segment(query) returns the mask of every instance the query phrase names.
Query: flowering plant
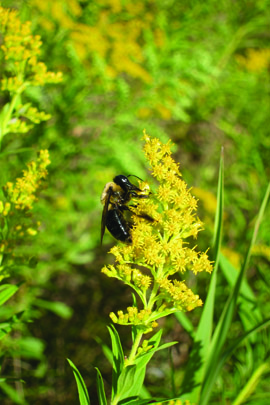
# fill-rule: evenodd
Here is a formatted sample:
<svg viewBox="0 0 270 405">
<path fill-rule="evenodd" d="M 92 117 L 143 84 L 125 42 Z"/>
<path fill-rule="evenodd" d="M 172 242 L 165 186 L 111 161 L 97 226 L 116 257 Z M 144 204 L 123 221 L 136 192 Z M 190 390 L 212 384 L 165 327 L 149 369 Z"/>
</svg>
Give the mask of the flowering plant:
<svg viewBox="0 0 270 405">
<path fill-rule="evenodd" d="M 182 180 L 178 165 L 174 161 L 171 155 L 171 143 L 163 144 L 156 138 L 151 138 L 144 132 L 144 149 L 145 155 L 151 166 L 151 173 L 159 183 L 156 193 L 149 194 L 149 198 L 137 200 L 135 204 L 133 219 L 132 239 L 133 243 L 130 245 L 120 244 L 113 247 L 110 252 L 115 256 L 116 264 L 105 266 L 102 270 L 107 276 L 116 278 L 128 285 L 137 293 L 142 305 L 142 310 L 136 302 L 132 307 L 128 307 L 126 313 L 121 312 L 109 314 L 114 323 L 135 326 L 141 339 L 143 334 L 149 332 L 158 325 L 157 320 L 172 313 L 179 311 L 189 311 L 203 304 L 201 299 L 186 285 L 185 281 L 177 278 L 171 279 L 175 275 L 183 275 L 187 270 L 191 270 L 194 274 L 204 271 L 211 273 L 212 266 L 208 259 L 207 252 L 199 252 L 188 246 L 188 237 L 196 238 L 198 233 L 202 228 L 202 223 L 195 215 L 197 201 L 191 194 L 186 183 Z M 155 222 L 150 222 L 142 218 L 144 213 L 153 218 Z M 139 187 L 144 190 L 150 186 L 143 182 Z"/>
<path fill-rule="evenodd" d="M 42 42 L 39 35 L 32 35 L 30 22 L 21 23 L 17 11 L 0 7 L 0 34 L 1 38 L 0 57 L 3 63 L 1 83 L 1 89 L 6 95 L 5 99 L 9 100 L 2 108 L 0 115 L 0 148 L 3 138 L 9 133 L 24 133 L 29 131 L 33 125 L 50 118 L 49 114 L 39 111 L 29 103 L 23 103 L 22 98 L 23 93 L 30 87 L 37 86 L 42 86 L 47 83 L 56 83 L 62 80 L 62 74 L 48 71 L 46 65 L 39 60 Z M 9 180 L 3 187 L 4 198 L 0 200 L 0 267 L 3 276 L 3 269 L 7 270 L 8 265 L 14 262 L 16 256 L 15 251 L 28 237 L 36 234 L 39 223 L 31 218 L 31 211 L 34 203 L 37 199 L 36 194 L 47 174 L 46 168 L 50 162 L 48 150 L 40 150 L 37 160 L 27 164 L 27 170 L 23 170 L 23 176 L 17 179 L 15 184 Z M 17 257 L 17 264 L 24 263 L 23 257 Z"/>
<path fill-rule="evenodd" d="M 47 83 L 56 83 L 62 80 L 62 74 L 48 71 L 46 65 L 39 60 L 42 43 L 38 35 L 32 35 L 30 22 L 21 23 L 17 11 L 0 7 L 0 34 L 1 38 L 0 57 L 2 61 L 2 66 L 1 90 L 9 101 L 3 106 L 0 115 L 0 148 L 3 138 L 9 133 L 24 133 L 29 131 L 33 125 L 50 118 L 49 114 L 39 111 L 29 103 L 23 103 L 22 98 L 23 93 L 30 87 L 37 86 L 42 86 Z M 29 237 L 36 234 L 39 223 L 31 219 L 31 212 L 34 202 L 37 198 L 36 193 L 47 174 L 46 168 L 50 162 L 48 150 L 41 150 L 36 161 L 28 162 L 27 169 L 23 171 L 23 176 L 17 179 L 15 184 L 9 181 L 3 187 L 4 198 L 0 200 L 0 268 L 3 276 L 4 268 L 7 275 L 7 268 L 16 258 L 15 250 Z M 24 263 L 24 259 L 20 257 L 17 262 Z"/>
<path fill-rule="evenodd" d="M 9 102 L 5 104 L 0 115 L 0 146 L 4 136 L 9 133 L 25 133 L 29 131 L 33 125 L 50 118 L 50 115 L 38 110 L 29 103 L 23 103 L 21 97 L 24 92 L 31 86 L 42 86 L 47 83 L 57 83 L 62 80 L 62 74 L 59 72 L 56 73 L 48 71 L 46 66 L 43 62 L 39 61 L 40 50 L 42 43 L 38 35 L 32 35 L 30 22 L 21 23 L 16 11 L 0 7 L 0 33 L 2 41 L 0 57 L 4 68 L 3 77 L 1 80 L 1 90 L 8 93 L 10 98 Z"/>
<path fill-rule="evenodd" d="M 40 150 L 37 160 L 27 163 L 27 170 L 23 170 L 23 176 L 16 179 L 16 183 L 11 182 L 7 182 L 3 188 L 4 194 L 4 199 L 0 201 L 0 263 L 1 279 L 8 275 L 8 270 L 15 262 L 17 266 L 23 263 L 29 259 L 16 254 L 16 250 L 20 247 L 21 244 L 25 244 L 28 238 L 36 235 L 40 223 L 32 218 L 31 211 L 33 207 L 33 203 L 37 200 L 37 192 L 42 186 L 43 181 L 46 177 L 48 173 L 46 168 L 50 163 L 48 150 Z"/>
<path fill-rule="evenodd" d="M 47 149 L 39 151 L 36 159 L 29 162 L 21 177 L 17 178 L 15 182 L 9 181 L 0 185 L 0 303 L 1 310 L 0 329 L 0 337 L 2 344 L 0 360 L 0 365 L 3 377 L 1 383 L 7 386 L 7 395 L 14 399 L 13 388 L 6 382 L 11 379 L 3 375 L 4 356 L 14 357 L 14 363 L 21 355 L 18 348 L 30 333 L 25 327 L 26 323 L 32 319 L 32 307 L 33 303 L 37 304 L 37 289 L 33 287 L 33 283 L 29 283 L 32 268 L 37 264 L 33 247 L 28 255 L 25 248 L 37 233 L 41 223 L 34 218 L 32 212 L 33 206 L 37 199 L 37 194 L 43 186 L 43 182 L 47 175 L 47 167 L 50 163 L 49 153 Z M 32 36 L 30 22 L 22 23 L 19 18 L 16 11 L 0 7 L 0 38 L 1 42 L 0 55 L 2 76 L 0 83 L 0 87 L 3 94 L 1 98 L 3 104 L 0 113 L 0 148 L 4 149 L 3 138 L 9 133 L 26 133 L 36 124 L 43 120 L 49 119 L 50 115 L 40 111 L 29 102 L 25 103 L 23 97 L 26 90 L 35 86 L 42 86 L 46 83 L 55 83 L 61 81 L 61 73 L 48 72 L 45 64 L 39 61 L 41 42 L 39 36 Z M 5 176 L 4 172 L 9 172 L 8 159 L 3 162 L 2 177 L 10 178 L 10 174 Z M 39 350 L 35 354 L 36 358 L 42 357 L 43 345 L 39 344 Z M 25 151 L 23 147 L 21 150 L 8 150 L 8 154 L 14 154 Z M 12 282 L 2 284 L 2 280 L 12 275 Z M 19 374 L 15 371 L 15 379 L 21 385 Z M 16 396 L 16 401 L 23 402 L 23 397 Z M 20 333 L 10 334 L 15 330 Z M 19 392 L 23 393 L 22 385 Z M 0 153 L 0 159 L 4 154 Z"/>
<path fill-rule="evenodd" d="M 116 259 L 116 264 L 103 267 L 102 271 L 110 277 L 115 277 L 131 287 L 138 295 L 140 303 L 134 298 L 133 306 L 128 307 L 126 313 L 120 311 L 110 314 L 114 323 L 132 326 L 132 345 L 129 356 L 125 356 L 119 336 L 114 326 L 109 327 L 112 343 L 111 359 L 113 370 L 111 404 L 143 405 L 152 403 L 182 405 L 198 404 L 203 405 L 209 404 L 211 392 L 223 365 L 233 352 L 244 340 L 270 325 L 270 318 L 258 323 L 255 315 L 251 328 L 228 345 L 227 339 L 229 330 L 238 301 L 252 313 L 252 303 L 245 297 L 246 287 L 243 283 L 249 259 L 270 193 L 270 183 L 267 189 L 260 209 L 246 257 L 241 269 L 237 274 L 230 264 L 223 258 L 220 252 L 223 205 L 223 154 L 221 154 L 214 235 L 214 267 L 207 296 L 198 327 L 196 331 L 185 317 L 184 311 L 188 311 L 203 304 L 200 298 L 189 289 L 183 280 L 171 279 L 171 276 L 182 275 L 188 268 L 195 274 L 202 271 L 212 272 L 212 265 L 207 256 L 207 252 L 200 253 L 188 246 L 190 236 L 196 237 L 203 225 L 195 215 L 196 201 L 181 178 L 178 165 L 171 158 L 170 142 L 164 145 L 156 138 L 151 138 L 144 132 L 144 150 L 151 167 L 152 174 L 159 183 L 157 190 L 146 199 L 139 199 L 132 208 L 134 225 L 131 231 L 132 245 L 119 245 L 110 249 Z M 144 335 L 157 326 L 157 320 L 174 312 L 176 317 L 192 335 L 194 340 L 190 358 L 178 389 L 172 381 L 172 399 L 154 398 L 142 388 L 147 365 L 154 353 L 177 342 L 171 342 L 160 345 L 162 330 L 158 331 L 148 339 L 142 339 Z M 215 328 L 213 324 L 217 274 L 219 263 L 225 273 L 234 273 L 231 293 L 228 297 Z M 84 382 L 76 366 L 68 359 L 76 379 L 81 404 L 90 404 L 89 396 Z M 97 368 L 97 384 L 99 405 L 106 405 L 107 401 L 101 374 Z M 236 400 L 246 398 L 254 380 L 253 375 Z M 150 187 L 144 182 L 140 186 L 143 191 Z M 152 217 L 153 222 L 143 219 L 143 212 L 146 218 Z"/>
<path fill-rule="evenodd" d="M 196 238 L 203 225 L 196 215 L 197 202 L 181 177 L 179 166 L 173 159 L 171 155 L 171 141 L 164 144 L 157 138 L 152 138 L 144 132 L 144 153 L 151 166 L 151 173 L 158 183 L 156 191 L 151 190 L 147 198 L 135 198 L 129 207 L 132 212 L 133 225 L 131 230 L 132 244 L 119 244 L 113 247 L 110 252 L 115 256 L 116 261 L 114 265 L 104 266 L 102 270 L 107 276 L 116 278 L 132 288 L 138 296 L 139 302 L 134 295 L 133 305 L 128 307 L 125 313 L 121 309 L 116 314 L 111 312 L 110 317 L 114 323 L 131 326 L 133 342 L 129 356 L 124 356 L 119 336 L 113 325 L 109 329 L 112 341 L 113 363 L 113 383 L 111 404 L 130 403 L 138 404 L 149 403 L 137 400 L 142 387 L 147 364 L 155 352 L 168 347 L 177 342 L 172 342 L 160 345 L 162 330 L 157 331 L 150 339 L 142 339 L 144 335 L 150 332 L 158 326 L 158 320 L 173 313 L 190 311 L 197 307 L 202 305 L 202 300 L 187 285 L 181 278 L 188 269 L 196 275 L 203 271 L 211 273 L 212 265 L 208 258 L 207 252 L 199 252 L 193 247 L 189 247 L 189 238 Z M 99 396 L 105 400 L 99 403 L 106 403 L 101 375 L 98 370 L 98 386 Z M 78 383 L 78 371 L 73 363 L 69 360 L 77 380 L 78 387 L 84 384 L 82 380 Z M 149 184 L 145 182 L 140 182 L 140 190 L 149 190 Z M 88 401 L 85 388 L 81 392 L 79 387 L 80 397 Z M 128 402 L 132 397 L 135 402 Z M 149 221 L 150 216 L 153 221 Z"/>
</svg>

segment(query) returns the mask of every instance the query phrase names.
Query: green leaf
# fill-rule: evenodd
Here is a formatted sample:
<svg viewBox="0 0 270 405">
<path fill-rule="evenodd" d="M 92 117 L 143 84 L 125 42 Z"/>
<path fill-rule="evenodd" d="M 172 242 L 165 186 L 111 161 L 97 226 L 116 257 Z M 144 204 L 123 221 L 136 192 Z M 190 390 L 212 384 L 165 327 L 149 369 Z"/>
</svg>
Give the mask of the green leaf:
<svg viewBox="0 0 270 405">
<path fill-rule="evenodd" d="M 140 399 L 131 399 L 129 398 L 119 402 L 119 405 L 144 405 L 149 404 L 154 402 L 152 401 L 156 399 L 151 397 L 151 400 L 150 398 L 146 399 L 138 400 Z M 160 402 L 159 403 L 160 405 Z"/>
<path fill-rule="evenodd" d="M 139 355 L 138 356 L 135 360 L 135 364 L 140 364 L 140 366 L 142 366 L 144 362 L 146 366 L 149 361 L 151 359 L 147 360 L 147 356 L 151 353 L 151 357 L 157 352 L 164 349 L 168 348 L 178 343 L 178 342 L 174 341 L 176 342 L 169 342 L 162 345 L 158 347 L 155 347 Z M 143 362 L 142 359 L 142 358 L 144 358 Z"/>
<path fill-rule="evenodd" d="M 103 352 L 106 357 L 111 365 L 113 365 L 113 355 L 111 350 L 107 345 L 103 344 L 101 340 L 98 338 L 96 338 L 97 342 L 101 345 Z M 139 394 L 142 399 L 150 398 L 151 396 L 151 395 L 148 391 L 143 385 L 140 392 L 140 394 Z"/>
<path fill-rule="evenodd" d="M 71 360 L 67 359 L 73 371 L 77 385 L 79 395 L 80 405 L 90 405 L 90 401 L 87 389 L 83 379 L 79 371 L 76 367 Z"/>
<path fill-rule="evenodd" d="M 99 403 L 101 405 L 107 405 L 107 402 L 105 394 L 103 381 L 102 376 L 98 368 L 96 368 L 97 372 L 97 387 Z"/>
<path fill-rule="evenodd" d="M 5 156 L 13 154 L 16 154 L 14 155 L 21 153 L 29 152 L 33 150 L 34 149 L 30 147 L 26 147 L 24 148 L 13 149 L 9 150 L 1 151 L 1 155 L 2 157 Z M 1 117 L 0 120 L 1 122 Z"/>
<path fill-rule="evenodd" d="M 183 328 L 189 333 L 191 337 L 194 337 L 194 328 L 192 323 L 185 313 L 179 311 L 174 314 L 174 315 Z"/>
<path fill-rule="evenodd" d="M 4 381 L 1 381 L 0 386 L 1 390 L 5 393 L 5 397 L 6 397 L 10 398 L 13 404 L 26 405 L 27 405 L 27 403 L 19 394 L 16 389 L 12 386 L 8 384 Z"/>
<path fill-rule="evenodd" d="M 110 325 L 108 328 L 111 338 L 112 343 L 113 363 L 112 384 L 112 399 L 114 396 L 115 392 L 117 392 L 117 382 L 120 375 L 122 371 L 124 364 L 124 356 L 119 335 L 114 326 Z"/>
<path fill-rule="evenodd" d="M 119 401 L 119 405 L 142 405 L 151 404 L 155 403 L 152 401 L 158 402 L 156 403 L 161 404 L 165 403 L 165 402 L 159 402 L 163 400 L 159 400 L 161 399 L 150 397 L 152 398 L 144 399 L 140 399 L 142 400 L 136 399 L 127 399 L 120 402 Z M 166 402 L 168 405 L 169 403 L 169 401 L 167 399 Z"/>
<path fill-rule="evenodd" d="M 0 340 L 7 334 L 12 330 L 12 326 L 13 322 L 4 322 L 0 324 Z"/>
<path fill-rule="evenodd" d="M 270 192 L 270 183 L 269 183 L 262 203 L 260 209 L 255 225 L 251 241 L 245 257 L 244 263 L 238 276 L 233 290 L 227 301 L 218 323 L 212 340 L 206 365 L 205 377 L 202 388 L 201 394 L 200 405 L 208 404 L 213 385 L 216 379 L 216 372 L 220 358 L 222 349 L 226 340 L 236 307 L 238 297 L 240 290 L 246 271 L 250 257 L 252 248 L 255 243 L 260 223 L 261 223 Z"/>
<path fill-rule="evenodd" d="M 179 342 L 175 341 L 173 342 L 169 342 L 162 345 L 155 349 L 154 348 L 154 353 L 158 351 L 163 350 L 172 346 L 178 343 Z"/>
<path fill-rule="evenodd" d="M 255 390 L 257 386 L 260 382 L 263 374 L 268 373 L 270 369 L 270 365 L 268 363 L 264 363 L 257 367 L 257 368 L 252 375 L 243 388 L 239 393 L 237 396 L 237 398 L 233 401 L 232 405 L 240 405 L 244 403 L 249 400 L 250 397 Z"/>
<path fill-rule="evenodd" d="M 107 346 L 109 345 L 104 344 L 100 338 L 98 337 L 95 338 L 95 339 L 100 346 L 101 346 L 103 353 L 111 365 L 113 365 L 113 355 L 112 350 Z"/>
<path fill-rule="evenodd" d="M 252 329 L 252 330 L 248 331 L 234 341 L 219 358 L 216 367 L 213 371 L 213 380 L 215 381 L 225 363 L 229 357 L 230 357 L 240 344 L 242 344 L 244 340 L 250 337 L 256 333 L 257 333 L 263 329 L 270 326 L 270 318 L 265 320 Z"/>
<path fill-rule="evenodd" d="M 215 262 L 208 293 L 194 341 L 193 347 L 190 358 L 182 385 L 181 394 L 192 402 L 197 403 L 199 398 L 200 390 L 203 379 L 205 367 L 205 362 L 208 353 L 211 337 L 213 325 L 213 317 L 217 275 L 219 261 L 222 229 L 223 205 L 224 184 L 223 153 L 223 149 L 221 151 L 218 186 L 217 197 L 217 208 L 215 220 L 215 226 L 213 243 L 214 245 L 214 260 Z"/>
<path fill-rule="evenodd" d="M 143 385 L 139 394 L 139 396 L 142 400 L 143 399 L 151 398 L 151 395 L 147 388 Z"/>
<path fill-rule="evenodd" d="M 0 305 L 2 305 L 10 298 L 15 294 L 18 289 L 19 288 L 15 285 L 11 284 L 4 284 L 0 286 Z"/>
<path fill-rule="evenodd" d="M 18 357 L 22 356 L 23 358 L 36 359 L 41 359 L 45 346 L 44 342 L 38 338 L 37 338 L 29 336 L 27 337 L 21 337 L 21 338 L 17 340 L 16 344 L 13 350 L 13 355 Z"/>
<path fill-rule="evenodd" d="M 138 395 L 139 392 L 142 386 L 138 387 L 135 380 L 135 375 L 138 370 L 136 366 L 137 365 L 132 364 L 125 367 L 124 367 L 122 372 L 118 380 L 117 393 L 116 398 L 117 396 L 118 401 L 129 397 Z M 135 395 L 134 393 L 135 390 Z M 114 400 L 115 402 L 115 397 Z"/>
<path fill-rule="evenodd" d="M 181 398 L 177 397 L 168 399 L 153 397 L 151 395 L 151 397 L 144 399 L 136 399 L 128 398 L 124 400 L 119 402 L 119 405 L 143 405 L 157 403 L 158 405 L 165 404 L 169 405 L 174 401 L 181 401 Z"/>
<path fill-rule="evenodd" d="M 139 395 L 142 388 L 145 376 L 146 367 L 148 363 L 154 354 L 159 349 L 158 345 L 159 345 L 162 334 L 162 330 L 160 330 L 154 335 L 153 335 L 149 341 L 149 345 L 154 347 L 150 350 L 140 355 L 135 359 L 134 364 L 124 367 L 122 372 L 118 381 L 117 390 L 116 395 L 115 393 L 114 401 L 121 401 L 129 399 L 135 399 Z M 171 346 L 173 343 L 163 344 L 163 348 Z"/>
<path fill-rule="evenodd" d="M 153 346 L 154 347 L 150 350 L 153 350 L 158 347 L 159 344 L 161 339 L 162 333 L 163 332 L 161 328 L 160 330 L 153 335 L 150 339 L 148 343 L 149 346 Z M 137 360 L 136 358 L 135 362 Z"/>
<path fill-rule="evenodd" d="M 65 319 L 69 319 L 72 316 L 73 310 L 68 306 L 65 303 L 57 301 L 52 302 L 40 299 L 35 299 L 34 304 L 39 307 L 42 308 L 46 309 Z"/>
<path fill-rule="evenodd" d="M 1 314 L 3 318 L 4 318 L 11 313 L 12 313 L 12 316 L 9 316 L 5 321 L 0 323 L 0 340 L 13 329 L 13 325 L 17 324 L 15 323 L 21 323 L 22 321 L 21 317 L 22 318 L 24 314 L 24 311 L 17 312 L 16 314 L 13 314 L 13 311 L 9 308 L 6 306 L 2 306 L 1 309 Z"/>
<path fill-rule="evenodd" d="M 256 298 L 251 288 L 248 284 L 246 279 L 244 278 L 240 289 L 240 293 L 238 297 L 239 311 L 239 315 L 242 321 L 245 330 L 248 330 L 255 326 L 262 321 L 262 315 L 259 308 L 256 303 Z M 225 258 L 221 253 L 220 258 L 220 266 L 224 275 L 232 288 L 235 285 L 238 274 L 238 272 L 226 257 Z"/>
</svg>

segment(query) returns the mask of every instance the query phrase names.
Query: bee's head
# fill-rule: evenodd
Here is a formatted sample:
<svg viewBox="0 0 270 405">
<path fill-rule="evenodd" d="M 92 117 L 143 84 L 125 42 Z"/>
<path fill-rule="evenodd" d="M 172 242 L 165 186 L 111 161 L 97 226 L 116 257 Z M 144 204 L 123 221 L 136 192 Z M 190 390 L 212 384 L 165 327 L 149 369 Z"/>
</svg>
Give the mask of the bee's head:
<svg viewBox="0 0 270 405">
<path fill-rule="evenodd" d="M 126 176 L 122 175 L 118 175 L 114 177 L 113 182 L 119 186 L 126 192 L 132 190 L 138 191 L 142 191 L 139 188 L 131 183 Z"/>
</svg>

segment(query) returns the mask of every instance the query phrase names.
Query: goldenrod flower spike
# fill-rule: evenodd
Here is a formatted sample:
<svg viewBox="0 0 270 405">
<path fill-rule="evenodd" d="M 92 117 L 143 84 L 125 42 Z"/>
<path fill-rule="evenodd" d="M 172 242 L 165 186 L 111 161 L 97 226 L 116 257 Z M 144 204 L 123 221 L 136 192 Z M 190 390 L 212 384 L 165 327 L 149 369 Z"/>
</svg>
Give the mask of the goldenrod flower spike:
<svg viewBox="0 0 270 405">
<path fill-rule="evenodd" d="M 132 230 L 132 245 L 119 244 L 113 247 L 110 252 L 115 256 L 116 264 L 105 267 L 101 270 L 108 276 L 116 278 L 128 285 L 138 294 L 141 302 L 132 307 L 128 307 L 126 313 L 122 311 L 110 314 L 112 321 L 124 325 L 135 325 L 140 328 L 142 333 L 147 333 L 157 326 L 157 319 L 177 311 L 189 311 L 202 305 L 202 300 L 186 285 L 185 280 L 181 280 L 183 274 L 188 270 L 192 271 L 195 275 L 201 271 L 212 272 L 212 265 L 208 258 L 207 252 L 199 252 L 194 248 L 189 247 L 189 237 L 197 238 L 198 233 L 202 228 L 202 222 L 196 217 L 197 201 L 191 194 L 186 184 L 181 177 L 179 166 L 172 157 L 170 141 L 164 144 L 158 139 L 150 137 L 144 130 L 144 151 L 151 168 L 151 173 L 158 183 L 157 189 L 151 193 L 147 199 L 138 199 L 133 209 L 134 226 Z M 146 214 L 153 218 L 154 222 L 148 221 L 137 215 Z M 140 188 L 150 188 L 146 183 L 140 183 Z M 171 277 L 177 274 L 177 280 Z"/>
<path fill-rule="evenodd" d="M 47 176 L 47 172 L 46 168 L 50 163 L 48 150 L 41 150 L 38 157 L 36 161 L 32 161 L 27 164 L 27 170 L 23 170 L 23 176 L 16 179 L 16 183 L 8 182 L 3 188 L 6 197 L 10 204 L 12 204 L 16 210 L 32 210 L 33 202 L 37 200 L 36 193 L 41 184 L 41 180 Z"/>
<path fill-rule="evenodd" d="M 9 71 L 9 78 L 2 79 L 2 90 L 7 90 L 11 92 L 15 92 L 31 85 L 42 85 L 46 83 L 59 82 L 63 76 L 59 71 L 58 73 L 48 72 L 46 65 L 38 60 L 42 43 L 39 35 L 32 35 L 31 30 L 31 22 L 22 23 L 19 18 L 16 11 L 0 7 L 0 23 L 1 33 L 3 37 L 3 43 L 1 47 L 5 60 L 10 62 L 8 69 Z"/>
<path fill-rule="evenodd" d="M 34 202 L 37 201 L 37 191 L 42 187 L 42 183 L 47 175 L 47 167 L 50 163 L 49 154 L 48 150 L 41 150 L 38 155 L 37 159 L 28 163 L 27 169 L 23 171 L 22 177 L 17 178 L 15 183 L 11 182 L 7 182 L 3 189 L 5 197 L 5 201 L 0 201 L 0 217 L 2 242 L 0 244 L 0 258 L 2 259 L 4 254 L 10 264 L 16 259 L 15 249 L 25 242 L 26 237 L 35 236 L 41 223 L 34 221 L 31 216 L 31 212 Z M 20 262 L 23 262 L 22 257 Z"/>
<path fill-rule="evenodd" d="M 30 22 L 22 23 L 19 18 L 15 10 L 6 9 L 0 6 L 0 27 L 1 39 L 0 56 L 3 55 L 1 86 L 1 90 L 9 93 L 10 98 L 10 102 L 5 105 L 1 114 L 0 133 L 0 144 L 3 137 L 8 133 L 26 133 L 37 123 L 41 121 L 50 119 L 50 115 L 39 111 L 28 103 L 21 105 L 21 96 L 26 89 L 30 86 L 42 86 L 48 83 L 59 83 L 62 79 L 62 72 L 55 73 L 48 71 L 46 66 L 43 62 L 39 61 L 40 50 L 42 43 L 39 35 L 32 35 Z"/>
</svg>

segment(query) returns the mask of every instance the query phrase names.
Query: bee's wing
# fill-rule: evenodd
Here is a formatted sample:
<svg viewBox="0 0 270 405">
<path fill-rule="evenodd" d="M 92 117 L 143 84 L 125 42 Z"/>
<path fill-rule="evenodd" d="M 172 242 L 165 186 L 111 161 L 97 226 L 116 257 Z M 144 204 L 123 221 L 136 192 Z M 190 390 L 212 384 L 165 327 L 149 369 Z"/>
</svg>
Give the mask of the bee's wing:
<svg viewBox="0 0 270 405">
<path fill-rule="evenodd" d="M 102 214 L 101 229 L 101 245 L 102 243 L 102 242 L 105 230 L 107 216 L 109 204 L 110 202 L 110 198 L 112 194 L 112 188 L 110 187 L 107 193 Z"/>
</svg>

